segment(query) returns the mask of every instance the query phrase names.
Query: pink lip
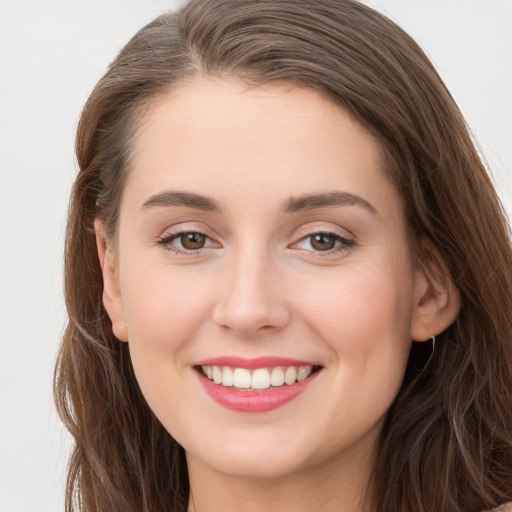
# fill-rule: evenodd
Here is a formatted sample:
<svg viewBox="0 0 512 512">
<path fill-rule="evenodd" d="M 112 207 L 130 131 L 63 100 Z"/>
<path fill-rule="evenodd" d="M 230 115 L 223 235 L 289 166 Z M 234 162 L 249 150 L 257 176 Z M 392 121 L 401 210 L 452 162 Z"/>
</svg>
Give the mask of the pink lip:
<svg viewBox="0 0 512 512">
<path fill-rule="evenodd" d="M 285 385 L 278 387 L 260 391 L 246 391 L 231 387 L 226 387 L 211 381 L 199 371 L 197 371 L 198 378 L 209 396 L 219 404 L 225 408 L 240 412 L 249 412 L 253 413 L 270 411 L 284 405 L 305 391 L 310 383 L 316 378 L 319 372 L 314 372 L 311 376 L 304 380 L 291 385 Z M 273 364 L 269 366 L 279 366 Z M 265 367 L 260 365 L 258 368 Z"/>
<path fill-rule="evenodd" d="M 196 366 L 228 366 L 234 368 L 243 368 L 248 369 L 267 368 L 281 366 L 315 366 L 316 363 L 291 359 L 268 356 L 255 358 L 246 358 L 231 356 L 225 356 L 223 357 L 211 358 L 198 362 Z"/>
</svg>

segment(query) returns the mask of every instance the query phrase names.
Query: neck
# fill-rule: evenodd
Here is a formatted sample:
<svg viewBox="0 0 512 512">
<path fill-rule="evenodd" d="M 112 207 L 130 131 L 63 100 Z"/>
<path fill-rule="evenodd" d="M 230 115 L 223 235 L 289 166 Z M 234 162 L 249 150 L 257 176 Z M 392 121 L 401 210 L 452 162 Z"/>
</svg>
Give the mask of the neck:
<svg viewBox="0 0 512 512">
<path fill-rule="evenodd" d="M 249 478 L 223 474 L 187 453 L 191 491 L 190 495 L 189 512 L 223 512 L 227 510 L 236 510 L 242 512 L 280 512 L 284 510 L 292 510 L 296 512 L 309 512 L 313 510 L 322 510 L 322 512 L 372 512 L 371 499 L 365 500 L 369 486 L 374 457 L 358 457 L 355 462 L 332 460 L 317 467 L 274 478 Z"/>
</svg>

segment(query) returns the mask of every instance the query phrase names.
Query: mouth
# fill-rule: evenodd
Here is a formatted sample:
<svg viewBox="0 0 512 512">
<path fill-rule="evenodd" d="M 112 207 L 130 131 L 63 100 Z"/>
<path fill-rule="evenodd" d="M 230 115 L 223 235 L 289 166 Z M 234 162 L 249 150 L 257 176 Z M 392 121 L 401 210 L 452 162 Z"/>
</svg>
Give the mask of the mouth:
<svg viewBox="0 0 512 512">
<path fill-rule="evenodd" d="M 194 367 L 200 382 L 207 393 L 213 400 L 225 408 L 239 412 L 265 412 L 281 407 L 304 392 L 324 367 L 306 362 L 272 358 L 261 358 L 250 360 L 238 358 L 220 358 L 201 362 Z"/>
<path fill-rule="evenodd" d="M 199 371 L 210 381 L 217 385 L 244 391 L 252 391 L 257 392 L 279 388 L 286 386 L 291 386 L 308 378 L 314 373 L 320 370 L 321 367 L 317 365 L 297 365 L 266 367 L 251 369 L 240 367 L 223 366 L 213 365 L 202 365 L 195 368 Z"/>
</svg>

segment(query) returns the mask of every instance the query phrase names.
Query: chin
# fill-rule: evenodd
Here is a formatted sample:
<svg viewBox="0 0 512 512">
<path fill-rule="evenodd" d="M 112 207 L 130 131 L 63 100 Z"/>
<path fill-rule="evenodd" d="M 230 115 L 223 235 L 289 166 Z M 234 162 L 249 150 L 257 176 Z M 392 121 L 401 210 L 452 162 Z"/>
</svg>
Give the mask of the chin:
<svg viewBox="0 0 512 512">
<path fill-rule="evenodd" d="M 224 448 L 219 456 L 211 457 L 211 454 L 205 455 L 199 454 L 195 457 L 187 452 L 187 457 L 197 459 L 198 456 L 215 471 L 235 478 L 259 480 L 276 479 L 284 478 L 305 468 L 308 464 L 304 459 L 305 453 L 283 453 L 282 451 L 273 449 L 264 449 L 260 446 L 255 446 L 251 448 L 246 446 L 243 450 L 233 451 L 228 448 Z"/>
</svg>

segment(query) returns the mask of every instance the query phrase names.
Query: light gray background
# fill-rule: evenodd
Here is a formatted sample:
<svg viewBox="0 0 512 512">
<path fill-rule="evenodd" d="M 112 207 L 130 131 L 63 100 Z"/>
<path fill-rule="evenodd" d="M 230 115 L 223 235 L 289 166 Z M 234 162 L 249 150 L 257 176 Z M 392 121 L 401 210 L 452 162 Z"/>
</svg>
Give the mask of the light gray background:
<svg viewBox="0 0 512 512">
<path fill-rule="evenodd" d="M 69 442 L 54 413 L 51 394 L 52 372 L 58 344 L 65 321 L 65 311 L 62 298 L 62 251 L 67 199 L 76 168 L 73 152 L 74 133 L 81 108 L 93 86 L 119 49 L 139 27 L 177 2 L 160 0 L 0 0 L 0 452 L 0 512 L 46 512 L 63 510 L 63 485 Z M 412 34 L 432 58 L 460 106 L 493 172 L 495 181 L 508 210 L 512 213 L 512 0 L 375 0 L 368 2 L 386 13 Z"/>
</svg>

